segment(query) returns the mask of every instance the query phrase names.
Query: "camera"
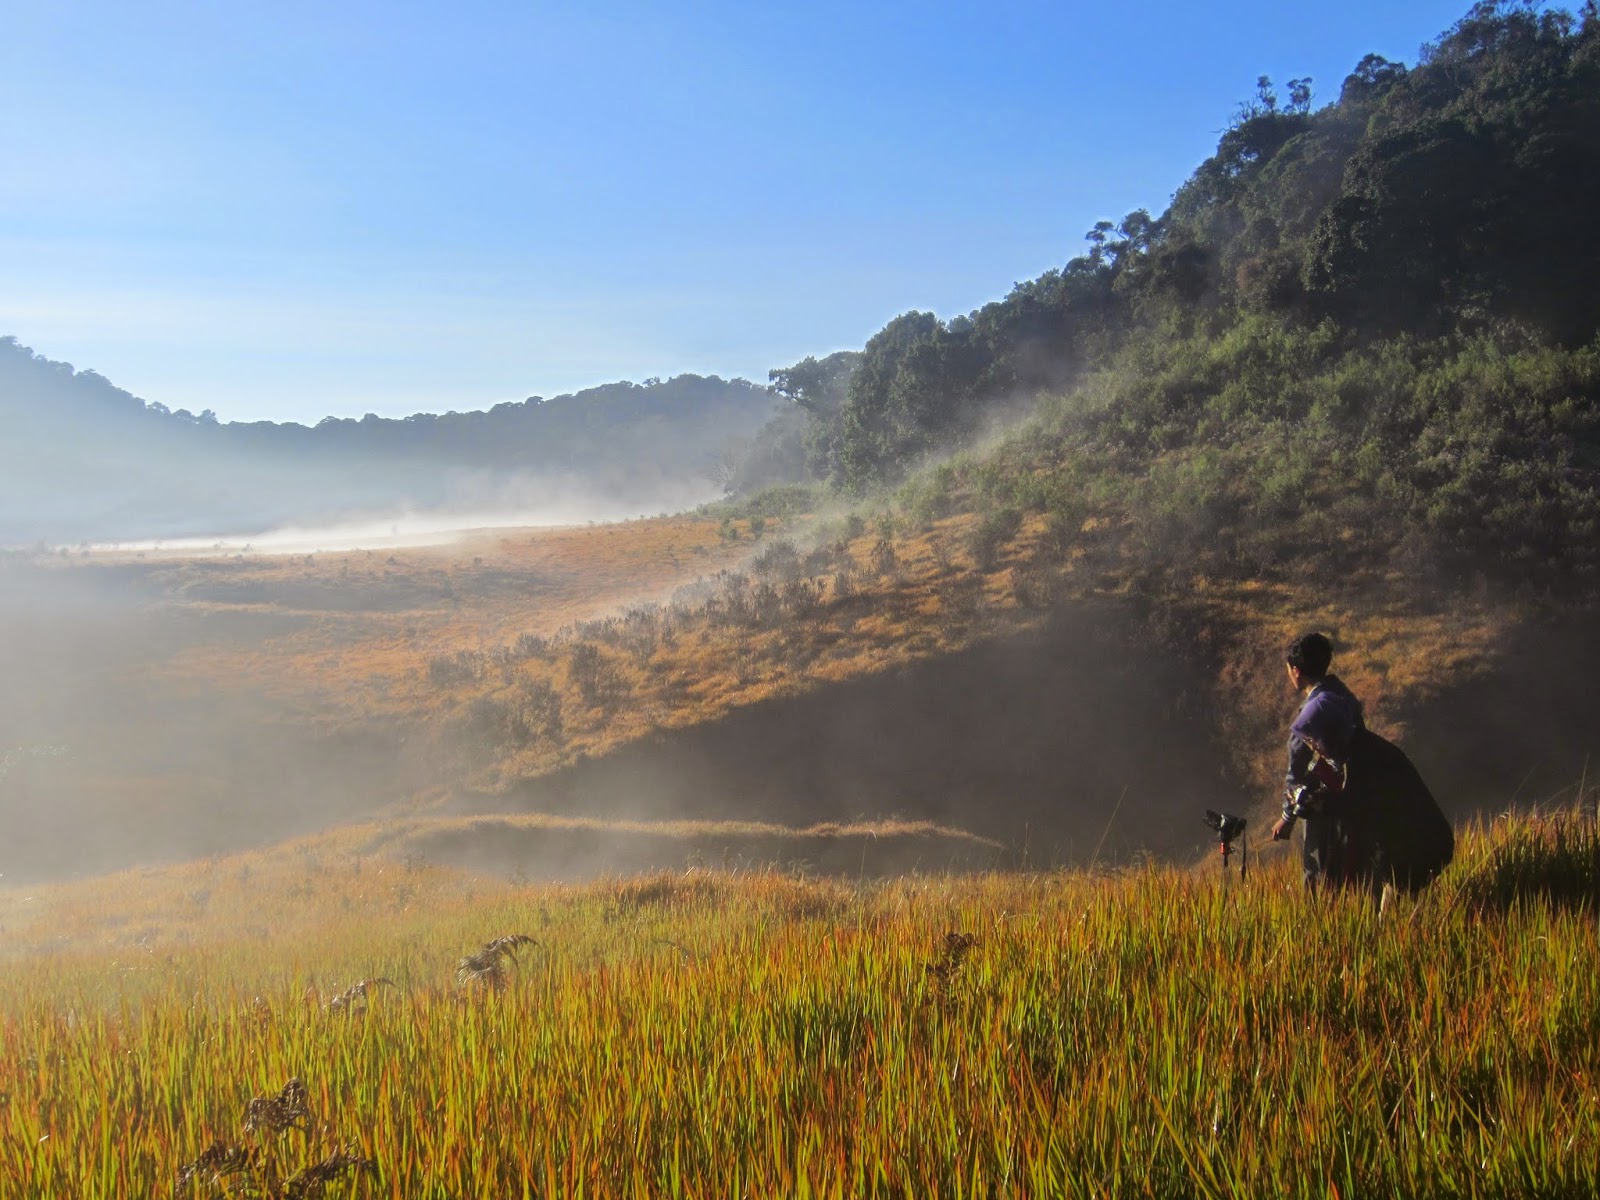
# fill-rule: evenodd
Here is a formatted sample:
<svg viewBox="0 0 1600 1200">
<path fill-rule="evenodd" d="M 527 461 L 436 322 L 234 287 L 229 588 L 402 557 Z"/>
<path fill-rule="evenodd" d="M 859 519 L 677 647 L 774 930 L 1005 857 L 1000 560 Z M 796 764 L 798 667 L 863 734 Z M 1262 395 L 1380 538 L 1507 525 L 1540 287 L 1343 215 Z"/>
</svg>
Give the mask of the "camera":
<svg viewBox="0 0 1600 1200">
<path fill-rule="evenodd" d="M 1246 818 L 1212 810 L 1205 810 L 1204 822 L 1217 833 L 1223 870 L 1226 875 L 1233 848 L 1233 842 L 1244 834 L 1247 823 Z M 1243 880 L 1246 874 L 1248 853 L 1240 863 L 1240 879 Z"/>
<path fill-rule="evenodd" d="M 1219 841 L 1224 848 L 1228 847 L 1241 836 L 1247 826 L 1247 818 L 1206 809 L 1204 817 L 1205 824 L 1217 833 Z"/>
</svg>

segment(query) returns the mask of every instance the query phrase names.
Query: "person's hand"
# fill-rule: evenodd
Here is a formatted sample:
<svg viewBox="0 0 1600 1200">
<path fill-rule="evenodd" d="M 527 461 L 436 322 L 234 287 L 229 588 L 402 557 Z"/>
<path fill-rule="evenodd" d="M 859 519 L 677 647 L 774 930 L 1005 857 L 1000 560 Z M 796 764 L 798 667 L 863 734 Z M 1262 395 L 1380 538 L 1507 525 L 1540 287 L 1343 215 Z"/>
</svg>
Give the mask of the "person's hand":
<svg viewBox="0 0 1600 1200">
<path fill-rule="evenodd" d="M 1291 836 L 1293 821 L 1285 817 L 1280 817 L 1271 830 L 1272 841 L 1286 840 Z"/>
</svg>

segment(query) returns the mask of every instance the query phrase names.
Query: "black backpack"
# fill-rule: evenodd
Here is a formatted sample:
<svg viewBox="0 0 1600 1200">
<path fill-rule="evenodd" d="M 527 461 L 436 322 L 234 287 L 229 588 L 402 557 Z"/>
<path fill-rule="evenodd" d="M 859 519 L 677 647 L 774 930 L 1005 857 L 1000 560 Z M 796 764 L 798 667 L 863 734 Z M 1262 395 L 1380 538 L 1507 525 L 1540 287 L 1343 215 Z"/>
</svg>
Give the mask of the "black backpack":
<svg viewBox="0 0 1600 1200">
<path fill-rule="evenodd" d="M 1399 747 L 1365 728 L 1358 731 L 1350 748 L 1346 805 L 1370 844 L 1373 877 L 1414 893 L 1438 876 L 1454 857 L 1454 830 L 1411 761 Z"/>
</svg>

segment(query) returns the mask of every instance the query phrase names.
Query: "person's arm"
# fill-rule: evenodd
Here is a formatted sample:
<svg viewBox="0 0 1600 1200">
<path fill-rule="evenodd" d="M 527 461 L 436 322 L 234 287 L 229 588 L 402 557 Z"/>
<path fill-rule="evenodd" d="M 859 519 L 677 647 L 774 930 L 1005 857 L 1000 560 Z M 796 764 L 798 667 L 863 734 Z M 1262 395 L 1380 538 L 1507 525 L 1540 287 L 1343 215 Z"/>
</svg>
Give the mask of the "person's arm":
<svg viewBox="0 0 1600 1200">
<path fill-rule="evenodd" d="M 1295 821 L 1315 810 L 1317 796 L 1312 784 L 1311 769 L 1315 756 L 1313 748 L 1300 733 L 1301 717 L 1291 730 L 1288 745 L 1288 764 L 1285 776 L 1282 814 L 1271 830 L 1273 841 L 1289 838 Z"/>
</svg>

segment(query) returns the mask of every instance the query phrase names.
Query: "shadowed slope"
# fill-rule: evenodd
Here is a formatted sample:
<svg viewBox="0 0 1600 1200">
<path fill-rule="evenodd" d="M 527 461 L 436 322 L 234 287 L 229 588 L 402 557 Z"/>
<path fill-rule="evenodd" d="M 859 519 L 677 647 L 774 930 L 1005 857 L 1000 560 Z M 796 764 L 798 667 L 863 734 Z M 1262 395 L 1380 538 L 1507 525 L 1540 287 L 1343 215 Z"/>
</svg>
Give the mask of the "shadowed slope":
<svg viewBox="0 0 1600 1200">
<path fill-rule="evenodd" d="M 1196 668 L 1141 651 L 1117 634 L 1111 609 L 1088 605 L 1065 613 L 1043 630 L 888 672 L 742 708 L 715 722 L 665 733 L 518 787 L 503 798 L 464 796 L 461 803 L 476 810 L 499 807 L 609 818 L 741 819 L 796 824 L 897 816 L 934 821 L 1002 841 L 1033 864 L 1087 862 L 1104 836 L 1102 859 L 1125 860 L 1136 853 L 1188 853 L 1203 843 L 1202 808 L 1237 803 L 1204 701 L 1205 681 Z"/>
</svg>

